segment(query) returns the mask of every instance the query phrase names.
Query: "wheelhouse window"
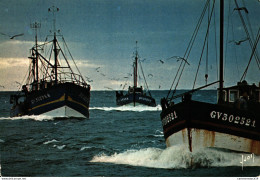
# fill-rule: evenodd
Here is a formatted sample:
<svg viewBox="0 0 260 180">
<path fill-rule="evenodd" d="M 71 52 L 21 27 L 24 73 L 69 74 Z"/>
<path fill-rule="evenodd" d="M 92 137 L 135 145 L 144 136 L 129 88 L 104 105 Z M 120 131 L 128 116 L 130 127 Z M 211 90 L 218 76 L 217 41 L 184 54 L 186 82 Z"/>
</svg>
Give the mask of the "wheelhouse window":
<svg viewBox="0 0 260 180">
<path fill-rule="evenodd" d="M 229 102 L 235 102 L 235 100 L 239 98 L 239 91 L 237 90 L 230 90 L 229 93 Z"/>
</svg>

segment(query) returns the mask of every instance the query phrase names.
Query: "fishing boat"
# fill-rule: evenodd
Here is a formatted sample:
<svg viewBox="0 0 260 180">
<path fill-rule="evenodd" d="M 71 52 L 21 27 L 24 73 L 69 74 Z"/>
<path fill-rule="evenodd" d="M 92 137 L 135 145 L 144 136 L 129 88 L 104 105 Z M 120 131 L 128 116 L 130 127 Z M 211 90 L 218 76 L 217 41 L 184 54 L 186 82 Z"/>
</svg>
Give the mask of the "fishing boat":
<svg viewBox="0 0 260 180">
<path fill-rule="evenodd" d="M 252 153 L 260 155 L 260 81 L 250 84 L 246 80 L 245 72 L 240 80 L 235 81 L 233 86 L 224 87 L 224 55 L 223 50 L 224 38 L 224 0 L 220 0 L 220 27 L 219 31 L 220 35 L 219 44 L 219 74 L 217 80 L 203 86 L 196 88 L 193 86 L 192 90 L 176 95 L 176 91 L 177 85 L 173 91 L 172 86 L 167 96 L 161 99 L 162 111 L 160 115 L 163 128 L 163 132 L 167 147 L 178 145 L 182 145 L 187 148 L 190 152 L 199 150 L 203 148 L 210 148 L 223 149 L 231 151 L 240 152 Z M 197 93 L 203 89 L 213 85 L 218 84 L 216 104 L 192 99 L 195 92 Z M 248 53 L 249 64 L 254 56 L 259 68 L 259 60 L 257 55 L 257 46 L 260 36 L 260 29 L 257 34 L 256 39 L 247 34 L 247 38 L 251 45 L 251 52 Z M 175 76 L 178 77 L 188 62 L 189 54 L 189 50 L 187 50 L 183 57 L 184 61 L 181 62 L 179 74 Z M 241 15 L 248 10 L 244 7 L 240 7 L 235 0 L 235 9 Z M 204 14 L 210 3 L 207 1 L 203 10 Z M 210 13 L 214 12 L 213 7 L 215 5 L 213 1 Z M 190 42 L 194 42 L 194 34 Z M 195 28 L 198 32 L 199 25 Z M 206 80 L 209 74 L 205 74 Z M 201 23 L 202 15 L 198 24 Z M 205 40 L 203 45 L 207 44 Z M 207 30 L 211 27 L 208 25 Z M 246 71 L 249 69 L 246 66 Z"/>
<path fill-rule="evenodd" d="M 86 82 L 80 72 L 70 52 L 63 36 L 61 35 L 60 30 L 56 30 L 55 23 L 55 18 L 54 14 L 60 10 L 57 7 L 53 6 L 47 10 L 53 14 L 53 28 L 52 35 L 48 35 L 45 42 L 41 44 L 38 42 L 37 35 L 37 31 L 41 26 L 41 24 L 37 22 L 31 24 L 31 28 L 35 30 L 35 45 L 30 50 L 30 56 L 29 58 L 30 62 L 28 75 L 25 83 L 21 84 L 21 88 L 17 93 L 10 96 L 10 103 L 14 105 L 11 107 L 10 116 L 13 117 L 27 115 L 47 115 L 55 117 L 71 117 L 82 118 L 89 117 L 90 87 Z M 73 71 L 72 66 L 69 62 L 73 62 L 73 65 L 77 71 L 77 74 Z M 63 41 L 59 43 L 58 39 Z M 50 38 L 51 36 L 51 40 L 47 40 Z"/>
<path fill-rule="evenodd" d="M 133 81 L 133 86 L 129 86 L 128 91 L 125 95 L 123 91 L 118 92 L 117 90 L 116 93 L 116 103 L 121 106 L 124 105 L 131 105 L 135 106 L 138 104 L 155 107 L 156 105 L 155 99 L 152 96 L 150 91 L 149 90 L 148 85 L 145 78 L 141 64 L 141 63 L 139 60 L 139 55 L 137 49 L 137 40 L 136 43 L 136 47 L 135 56 L 133 64 L 133 77 L 134 77 Z M 147 92 L 145 92 L 142 86 L 138 87 L 138 62 L 140 66 L 142 71 L 143 78 L 144 78 L 147 89 Z"/>
</svg>

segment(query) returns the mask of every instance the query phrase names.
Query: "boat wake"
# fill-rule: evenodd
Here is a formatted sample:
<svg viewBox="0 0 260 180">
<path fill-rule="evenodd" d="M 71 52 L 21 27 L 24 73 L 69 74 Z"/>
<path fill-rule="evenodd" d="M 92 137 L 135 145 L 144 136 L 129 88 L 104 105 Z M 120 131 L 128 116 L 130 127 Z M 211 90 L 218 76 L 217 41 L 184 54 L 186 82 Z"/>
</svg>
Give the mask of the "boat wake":
<svg viewBox="0 0 260 180">
<path fill-rule="evenodd" d="M 229 152 L 216 149 L 203 149 L 197 152 L 191 153 L 185 149 L 188 149 L 181 146 L 174 146 L 169 148 L 164 149 L 154 148 L 148 148 L 137 150 L 128 150 L 122 153 L 116 153 L 110 156 L 105 154 L 94 156 L 90 162 L 115 163 L 113 164 L 123 164 L 135 166 L 140 166 L 154 168 L 177 169 L 189 168 L 210 167 L 242 166 L 242 153 Z M 247 159 L 247 161 L 243 161 L 243 167 L 250 166 L 260 166 L 260 157 L 253 154 L 244 154 L 243 158 L 253 157 L 255 159 Z M 192 158 L 192 163 L 190 162 Z"/>
<path fill-rule="evenodd" d="M 146 106 L 142 105 L 134 106 L 136 107 L 132 106 L 124 105 L 125 106 L 111 107 L 92 107 L 88 108 L 91 110 L 95 110 L 112 111 L 133 111 L 137 112 L 150 111 L 161 111 L 161 107 L 162 106 L 158 105 L 155 107 Z"/>
<path fill-rule="evenodd" d="M 25 115 L 27 116 L 15 117 L 0 117 L 0 120 L 29 120 L 42 121 L 46 121 L 55 120 L 56 118 L 51 116 L 41 115 Z"/>
</svg>

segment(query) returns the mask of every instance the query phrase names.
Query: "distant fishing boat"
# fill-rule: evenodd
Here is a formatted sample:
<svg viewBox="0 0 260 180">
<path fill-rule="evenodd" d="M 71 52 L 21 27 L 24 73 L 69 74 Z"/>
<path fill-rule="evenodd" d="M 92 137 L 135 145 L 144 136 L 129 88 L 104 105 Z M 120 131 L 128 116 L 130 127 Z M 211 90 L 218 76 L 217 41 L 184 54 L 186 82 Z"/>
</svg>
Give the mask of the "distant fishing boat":
<svg viewBox="0 0 260 180">
<path fill-rule="evenodd" d="M 130 105 L 128 104 L 135 106 L 138 104 L 140 104 L 155 107 L 156 105 L 155 99 L 152 96 L 148 88 L 148 87 L 142 68 L 141 64 L 139 60 L 139 57 L 137 49 L 137 42 L 136 40 L 136 45 L 135 58 L 133 64 L 133 72 L 134 82 L 133 86 L 129 86 L 128 91 L 125 95 L 123 91 L 118 92 L 117 90 L 116 93 L 116 101 L 117 105 Z M 138 61 L 141 67 L 142 73 L 142 74 L 146 84 L 147 90 L 148 90 L 147 93 L 145 93 L 142 86 L 138 87 Z"/>
<path fill-rule="evenodd" d="M 176 90 L 170 90 L 166 98 L 161 98 L 161 104 L 162 108 L 161 117 L 164 135 L 167 147 L 170 147 L 176 145 L 185 145 L 191 152 L 199 149 L 208 147 L 221 148 L 235 151 L 251 153 L 260 155 L 260 85 L 259 81 L 249 85 L 245 79 L 245 72 L 244 74 L 238 83 L 230 87 L 224 87 L 224 64 L 223 58 L 224 10 L 224 0 L 220 0 L 220 42 L 219 80 L 198 88 L 193 88 L 192 90 L 182 94 L 175 95 Z M 218 94 L 218 100 L 217 104 L 213 104 L 199 101 L 192 100 L 193 93 L 216 83 L 219 83 Z M 250 55 L 249 65 L 254 55 L 258 64 L 259 62 L 256 49 L 260 36 L 260 28 L 255 39 L 253 42 L 254 37 L 246 36 L 252 43 Z M 239 7 L 235 0 L 237 12 L 241 15 L 243 8 Z M 209 8 L 210 3 L 207 1 L 203 11 L 205 15 L 205 10 Z M 186 63 L 184 60 L 181 64 L 180 69 L 184 69 Z M 195 32 L 190 44 L 194 42 L 197 33 Z M 185 53 L 184 59 L 188 60 L 189 53 Z M 180 103 L 175 103 L 177 98 L 182 98 Z M 208 15 L 212 14 L 215 3 L 213 3 L 211 12 Z M 208 33 L 210 26 L 208 25 L 206 33 Z M 209 74 L 205 74 L 206 80 Z M 199 28 L 199 24 L 196 29 L 196 32 Z M 203 41 L 205 46 L 207 41 Z M 172 91 L 172 97 L 169 96 Z M 249 69 L 246 66 L 246 71 Z M 201 20 L 203 19 L 201 15 Z"/>
<path fill-rule="evenodd" d="M 22 89 L 15 94 L 10 96 L 10 103 L 13 104 L 10 114 L 11 117 L 27 115 L 49 115 L 55 117 L 73 117 L 82 118 L 89 117 L 90 87 L 86 82 L 77 67 L 65 41 L 59 30 L 56 30 L 55 25 L 55 17 L 53 20 L 53 32 L 52 39 L 48 42 L 48 35 L 44 44 L 38 44 L 37 35 L 37 30 L 41 25 L 36 22 L 31 24 L 31 28 L 35 29 L 35 44 L 30 51 L 31 54 L 29 58 L 30 60 L 29 72 L 27 78 L 26 83 L 22 85 Z M 60 10 L 53 6 L 48 10 L 54 14 Z M 69 62 L 69 59 L 73 64 L 78 72 L 76 74 L 73 70 Z M 58 38 L 62 39 L 63 43 L 59 44 Z M 49 55 L 43 56 L 45 52 L 49 52 Z M 64 49 L 61 48 L 63 44 Z M 69 58 L 66 55 L 69 54 Z"/>
</svg>

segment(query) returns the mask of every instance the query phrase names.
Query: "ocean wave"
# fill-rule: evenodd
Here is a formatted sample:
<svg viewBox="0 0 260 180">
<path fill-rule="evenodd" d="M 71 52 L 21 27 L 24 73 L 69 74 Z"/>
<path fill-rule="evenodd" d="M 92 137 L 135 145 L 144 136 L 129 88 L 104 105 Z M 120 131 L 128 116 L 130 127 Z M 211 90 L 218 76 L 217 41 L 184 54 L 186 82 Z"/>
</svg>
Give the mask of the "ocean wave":
<svg viewBox="0 0 260 180">
<path fill-rule="evenodd" d="M 1 139 L 0 138 L 0 143 L 4 143 L 5 141 Z"/>
<path fill-rule="evenodd" d="M 80 151 L 84 151 L 86 149 L 90 149 L 94 147 L 86 146 L 84 146 L 80 148 Z"/>
<path fill-rule="evenodd" d="M 44 145 L 56 142 L 60 142 L 54 139 L 53 140 L 44 142 L 43 144 L 46 144 Z"/>
<path fill-rule="evenodd" d="M 161 111 L 161 107 L 162 106 L 158 105 L 155 107 L 146 106 L 142 105 L 133 106 L 123 105 L 125 106 L 111 107 L 92 107 L 88 108 L 91 110 L 95 110 L 112 111 L 134 111 L 138 112 L 149 111 Z"/>
<path fill-rule="evenodd" d="M 110 155 L 103 154 L 92 157 L 94 158 L 89 162 L 98 162 L 120 164 L 125 164 L 135 166 L 140 166 L 154 168 L 177 169 L 189 168 L 206 167 L 215 167 L 238 166 L 242 166 L 242 158 L 241 153 L 228 152 L 215 149 L 202 149 L 196 152 L 189 152 L 186 147 L 180 146 L 175 146 L 168 148 L 164 149 L 154 148 L 148 148 L 137 150 L 128 150 L 124 152 L 120 153 L 115 153 L 109 156 Z M 255 160 L 249 160 L 243 163 L 243 167 L 250 166 L 260 166 L 260 156 L 253 155 Z"/>
<path fill-rule="evenodd" d="M 157 137 L 163 137 L 164 136 L 163 131 L 157 130 L 156 130 L 154 135 L 152 136 Z"/>
<path fill-rule="evenodd" d="M 57 146 L 59 145 L 53 145 L 53 147 L 58 149 L 61 150 L 65 148 L 66 146 L 67 145 L 63 145 Z"/>
<path fill-rule="evenodd" d="M 24 115 L 26 116 L 14 117 L 0 117 L 0 120 L 29 120 L 27 119 L 38 121 L 47 121 L 54 120 L 55 118 L 51 116 L 43 115 Z"/>
</svg>

